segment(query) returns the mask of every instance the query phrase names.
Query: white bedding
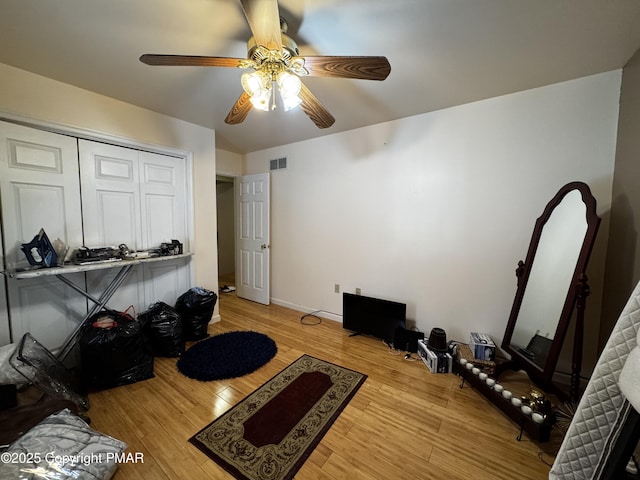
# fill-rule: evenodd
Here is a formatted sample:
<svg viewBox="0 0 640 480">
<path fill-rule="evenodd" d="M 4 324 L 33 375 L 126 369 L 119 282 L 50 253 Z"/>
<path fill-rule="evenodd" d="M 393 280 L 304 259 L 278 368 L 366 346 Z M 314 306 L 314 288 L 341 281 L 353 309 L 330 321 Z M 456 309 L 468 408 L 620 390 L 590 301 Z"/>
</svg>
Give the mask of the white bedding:
<svg viewBox="0 0 640 480">
<path fill-rule="evenodd" d="M 630 353 L 637 345 L 637 338 L 640 325 L 640 282 L 634 290 L 617 322 L 599 359 L 581 400 L 549 474 L 550 480 L 590 480 L 599 478 L 614 445 L 632 407 L 623 394 L 618 384 L 621 372 Z"/>
</svg>

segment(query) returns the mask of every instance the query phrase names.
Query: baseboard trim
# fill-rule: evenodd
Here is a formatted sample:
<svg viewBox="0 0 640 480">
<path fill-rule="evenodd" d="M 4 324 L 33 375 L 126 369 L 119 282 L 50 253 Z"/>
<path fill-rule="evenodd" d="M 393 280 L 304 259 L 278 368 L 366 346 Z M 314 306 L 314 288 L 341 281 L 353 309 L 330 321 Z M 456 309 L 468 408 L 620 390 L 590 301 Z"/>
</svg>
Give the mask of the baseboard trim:
<svg viewBox="0 0 640 480">
<path fill-rule="evenodd" d="M 300 311 L 307 314 L 312 313 L 317 316 L 321 318 L 330 320 L 342 323 L 342 316 L 337 314 L 316 309 L 296 304 L 275 298 L 271 298 L 271 303 L 276 305 L 281 306 L 295 310 Z"/>
</svg>

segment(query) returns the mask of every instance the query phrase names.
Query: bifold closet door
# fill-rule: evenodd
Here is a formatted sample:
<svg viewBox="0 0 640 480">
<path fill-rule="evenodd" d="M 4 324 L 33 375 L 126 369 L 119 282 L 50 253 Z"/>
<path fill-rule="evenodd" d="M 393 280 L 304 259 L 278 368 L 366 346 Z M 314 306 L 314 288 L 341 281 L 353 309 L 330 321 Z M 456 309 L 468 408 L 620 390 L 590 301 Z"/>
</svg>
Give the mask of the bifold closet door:
<svg viewBox="0 0 640 480">
<path fill-rule="evenodd" d="M 188 224 L 187 198 L 188 192 L 186 181 L 186 160 L 182 158 L 147 152 L 139 152 L 140 189 L 143 245 L 147 248 L 156 248 L 162 243 L 176 239 L 183 243 L 185 251 L 189 251 Z M 160 301 L 173 305 L 178 296 L 188 289 L 190 280 L 190 258 L 145 265 L 144 274 L 145 297 L 149 303 Z"/>
<path fill-rule="evenodd" d="M 80 140 L 79 144 L 84 230 L 86 245 L 90 247 L 117 246 L 124 243 L 132 250 L 145 250 L 159 247 L 161 243 L 177 239 L 188 245 L 185 210 L 187 190 L 185 180 L 186 172 L 184 159 L 89 141 Z M 187 290 L 190 276 L 188 260 L 175 261 L 134 267 L 123 285 L 116 293 L 108 306 L 124 310 L 132 304 L 138 313 L 150 304 L 160 300 L 172 304 L 180 293 Z M 86 275 L 90 290 L 100 292 L 108 280 L 115 274 L 115 270 L 99 275 Z"/>
<path fill-rule="evenodd" d="M 20 247 L 22 243 L 28 243 L 43 228 L 51 242 L 61 240 L 72 250 L 83 244 L 80 199 L 77 142 L 75 138 L 43 131 L 6 122 L 0 122 L 0 195 L 2 207 L 2 229 L 5 251 L 4 260 L 6 269 L 16 269 L 28 266 L 28 262 Z M 82 296 L 52 277 L 28 280 L 6 279 L 8 296 L 7 301 L 11 321 L 12 339 L 16 343 L 27 331 L 52 351 L 60 347 L 86 312 L 86 301 Z M 84 275 L 78 274 L 72 276 L 71 281 L 84 285 Z"/>
<path fill-rule="evenodd" d="M 121 244 L 125 244 L 133 251 L 143 249 L 141 225 L 139 175 L 137 150 L 85 140 L 79 140 L 80 174 L 82 189 L 82 216 L 84 228 L 85 245 L 90 248 L 117 247 Z M 124 311 L 132 304 L 136 310 L 142 309 L 144 293 L 142 268 L 134 267 L 110 301 L 108 307 Z M 89 292 L 98 296 L 118 272 L 114 268 L 86 274 Z"/>
</svg>

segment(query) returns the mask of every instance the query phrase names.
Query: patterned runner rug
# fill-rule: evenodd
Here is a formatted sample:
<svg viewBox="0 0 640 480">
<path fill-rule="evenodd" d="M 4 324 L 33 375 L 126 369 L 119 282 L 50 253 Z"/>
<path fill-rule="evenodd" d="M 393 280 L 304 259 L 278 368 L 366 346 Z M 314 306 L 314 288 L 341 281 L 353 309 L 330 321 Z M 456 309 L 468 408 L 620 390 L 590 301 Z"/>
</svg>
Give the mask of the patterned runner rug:
<svg viewBox="0 0 640 480">
<path fill-rule="evenodd" d="M 235 477 L 242 480 L 291 480 L 296 473 L 366 379 L 365 375 L 307 355 L 303 355 L 262 386 L 192 437 L 191 442 Z"/>
</svg>

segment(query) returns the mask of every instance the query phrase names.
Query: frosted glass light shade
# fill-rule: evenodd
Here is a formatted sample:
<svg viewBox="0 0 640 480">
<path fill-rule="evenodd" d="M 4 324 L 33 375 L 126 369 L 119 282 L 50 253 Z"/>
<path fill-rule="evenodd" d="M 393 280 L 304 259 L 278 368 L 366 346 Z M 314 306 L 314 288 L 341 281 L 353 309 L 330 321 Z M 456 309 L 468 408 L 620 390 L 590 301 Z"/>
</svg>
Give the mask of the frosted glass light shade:
<svg viewBox="0 0 640 480">
<path fill-rule="evenodd" d="M 284 111 L 288 111 L 300 105 L 302 102 L 298 95 L 301 88 L 301 82 L 298 76 L 286 72 L 281 72 L 276 79 L 283 102 Z"/>
</svg>

